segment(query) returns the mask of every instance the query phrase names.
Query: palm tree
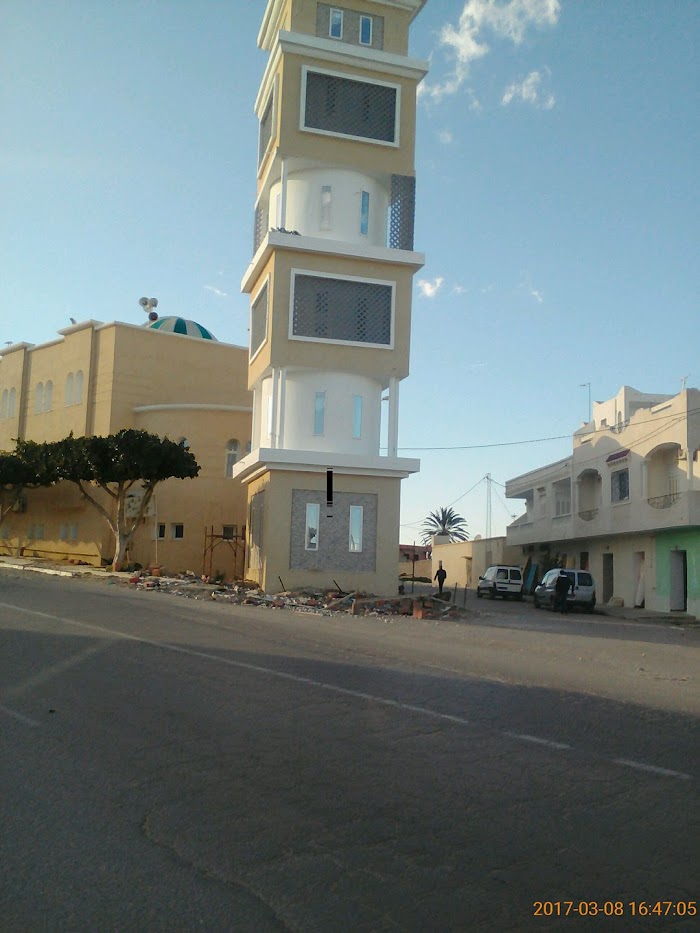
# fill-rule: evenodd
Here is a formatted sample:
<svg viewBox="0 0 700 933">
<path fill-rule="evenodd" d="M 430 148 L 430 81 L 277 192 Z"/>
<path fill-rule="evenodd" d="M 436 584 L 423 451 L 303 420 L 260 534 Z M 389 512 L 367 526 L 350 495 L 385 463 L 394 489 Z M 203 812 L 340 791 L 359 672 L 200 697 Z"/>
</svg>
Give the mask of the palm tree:
<svg viewBox="0 0 700 933">
<path fill-rule="evenodd" d="M 465 519 L 449 507 L 442 507 L 428 514 L 422 525 L 422 539 L 424 544 L 430 543 L 434 535 L 448 535 L 451 542 L 467 541 L 469 536 Z"/>
</svg>

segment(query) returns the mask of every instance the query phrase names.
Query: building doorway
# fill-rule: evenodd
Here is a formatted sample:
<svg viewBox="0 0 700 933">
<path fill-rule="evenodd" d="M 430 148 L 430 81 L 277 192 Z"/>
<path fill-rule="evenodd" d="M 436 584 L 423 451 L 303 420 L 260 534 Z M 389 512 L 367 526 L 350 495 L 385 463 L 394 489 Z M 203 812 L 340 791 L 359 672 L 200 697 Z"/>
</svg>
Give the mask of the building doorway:
<svg viewBox="0 0 700 933">
<path fill-rule="evenodd" d="M 614 571 L 613 554 L 605 553 L 603 556 L 603 589 L 602 593 L 603 599 L 603 603 L 607 603 L 614 595 Z"/>
<path fill-rule="evenodd" d="M 687 611 L 687 552 L 684 550 L 671 550 L 670 555 L 670 611 Z"/>
<path fill-rule="evenodd" d="M 635 589 L 634 604 L 635 608 L 644 608 L 645 604 L 645 551 L 634 552 L 633 559 L 634 565 L 633 569 L 634 571 Z"/>
</svg>

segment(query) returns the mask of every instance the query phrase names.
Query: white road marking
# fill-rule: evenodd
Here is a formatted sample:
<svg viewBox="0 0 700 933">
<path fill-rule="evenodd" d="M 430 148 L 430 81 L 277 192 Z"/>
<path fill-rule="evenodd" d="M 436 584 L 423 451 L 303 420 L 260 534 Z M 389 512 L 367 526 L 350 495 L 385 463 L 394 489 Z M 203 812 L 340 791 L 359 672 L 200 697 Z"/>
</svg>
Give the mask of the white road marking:
<svg viewBox="0 0 700 933">
<path fill-rule="evenodd" d="M 519 733 L 504 731 L 502 734 L 508 737 L 553 748 L 562 749 L 569 749 L 572 747 L 569 744 L 553 741 L 529 734 Z"/>
<path fill-rule="evenodd" d="M 0 705 L 0 712 L 1 712 L 9 716 L 30 727 L 38 727 L 42 725 L 40 722 L 2 705 Z"/>
<path fill-rule="evenodd" d="M 664 768 L 633 760 L 619 758 L 612 759 L 613 763 L 639 770 L 664 776 L 674 777 L 685 780 L 692 780 L 692 775 L 674 770 Z"/>
<path fill-rule="evenodd" d="M 308 677 L 231 659 L 222 656 L 128 634 L 115 630 L 10 604 L 0 603 L 0 607 L 83 628 L 103 635 L 110 635 L 120 639 L 148 645 L 153 647 L 220 663 L 225 665 L 327 690 L 336 693 L 446 721 L 464 725 L 471 724 L 468 719 L 410 704 L 319 681 Z M 617 764 L 660 775 L 692 780 L 692 775 L 626 759 L 618 758 L 609 760 Z M 560 750 L 571 749 L 570 745 L 523 733 L 501 731 L 501 735 Z M 36 725 L 40 724 L 0 707 L 3 711 Z"/>
</svg>

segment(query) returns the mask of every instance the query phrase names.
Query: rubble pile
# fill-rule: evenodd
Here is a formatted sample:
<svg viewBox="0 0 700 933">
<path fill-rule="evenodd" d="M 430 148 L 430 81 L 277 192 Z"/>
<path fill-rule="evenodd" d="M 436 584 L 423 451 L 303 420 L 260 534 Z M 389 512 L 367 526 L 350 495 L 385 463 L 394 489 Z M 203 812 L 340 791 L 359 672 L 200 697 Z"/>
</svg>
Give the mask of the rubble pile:
<svg viewBox="0 0 700 933">
<path fill-rule="evenodd" d="M 211 582 L 207 577 L 188 572 L 175 576 L 154 576 L 138 570 L 129 579 L 129 585 L 185 598 L 221 602 L 237 605 L 249 605 L 272 609 L 282 609 L 331 616 L 337 613 L 348 614 L 355 616 L 411 616 L 417 619 L 430 619 L 451 618 L 458 614 L 457 609 L 442 598 L 430 596 L 415 597 L 403 595 L 392 598 L 380 597 L 359 591 L 345 593 L 338 590 L 319 591 L 308 589 L 294 591 L 290 590 L 272 594 L 264 593 L 257 584 L 247 581 L 235 583 Z"/>
</svg>

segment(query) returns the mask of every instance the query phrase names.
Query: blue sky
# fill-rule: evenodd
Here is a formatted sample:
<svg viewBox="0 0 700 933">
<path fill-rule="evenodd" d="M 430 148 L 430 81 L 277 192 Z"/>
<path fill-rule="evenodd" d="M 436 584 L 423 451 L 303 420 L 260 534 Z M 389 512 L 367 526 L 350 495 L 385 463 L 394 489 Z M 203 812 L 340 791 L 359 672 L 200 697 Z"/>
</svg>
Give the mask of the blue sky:
<svg viewBox="0 0 700 933">
<path fill-rule="evenodd" d="M 497 483 L 568 454 L 572 433 L 588 415 L 588 382 L 594 399 L 609 399 L 623 383 L 648 392 L 672 393 L 700 383 L 698 356 L 700 3 L 695 0 L 430 0 L 412 26 L 411 55 L 431 61 L 418 112 L 416 248 L 426 254 L 426 266 L 416 277 L 410 378 L 402 384 L 400 444 L 403 454 L 422 458 L 422 471 L 403 483 L 401 540 L 419 539 L 421 521 L 430 510 L 452 504 L 466 519 L 472 536 L 486 531 L 486 473 Z M 251 255 L 257 128 L 252 106 L 266 58 L 255 46 L 264 0 L 0 0 L 0 176 L 2 188 L 0 219 L 0 341 L 46 342 L 73 317 L 143 322 L 140 296 L 158 297 L 160 311 L 196 318 L 223 340 L 247 345 L 248 301 L 238 288 Z M 492 532 L 497 535 L 521 508 L 492 486 Z"/>
</svg>

